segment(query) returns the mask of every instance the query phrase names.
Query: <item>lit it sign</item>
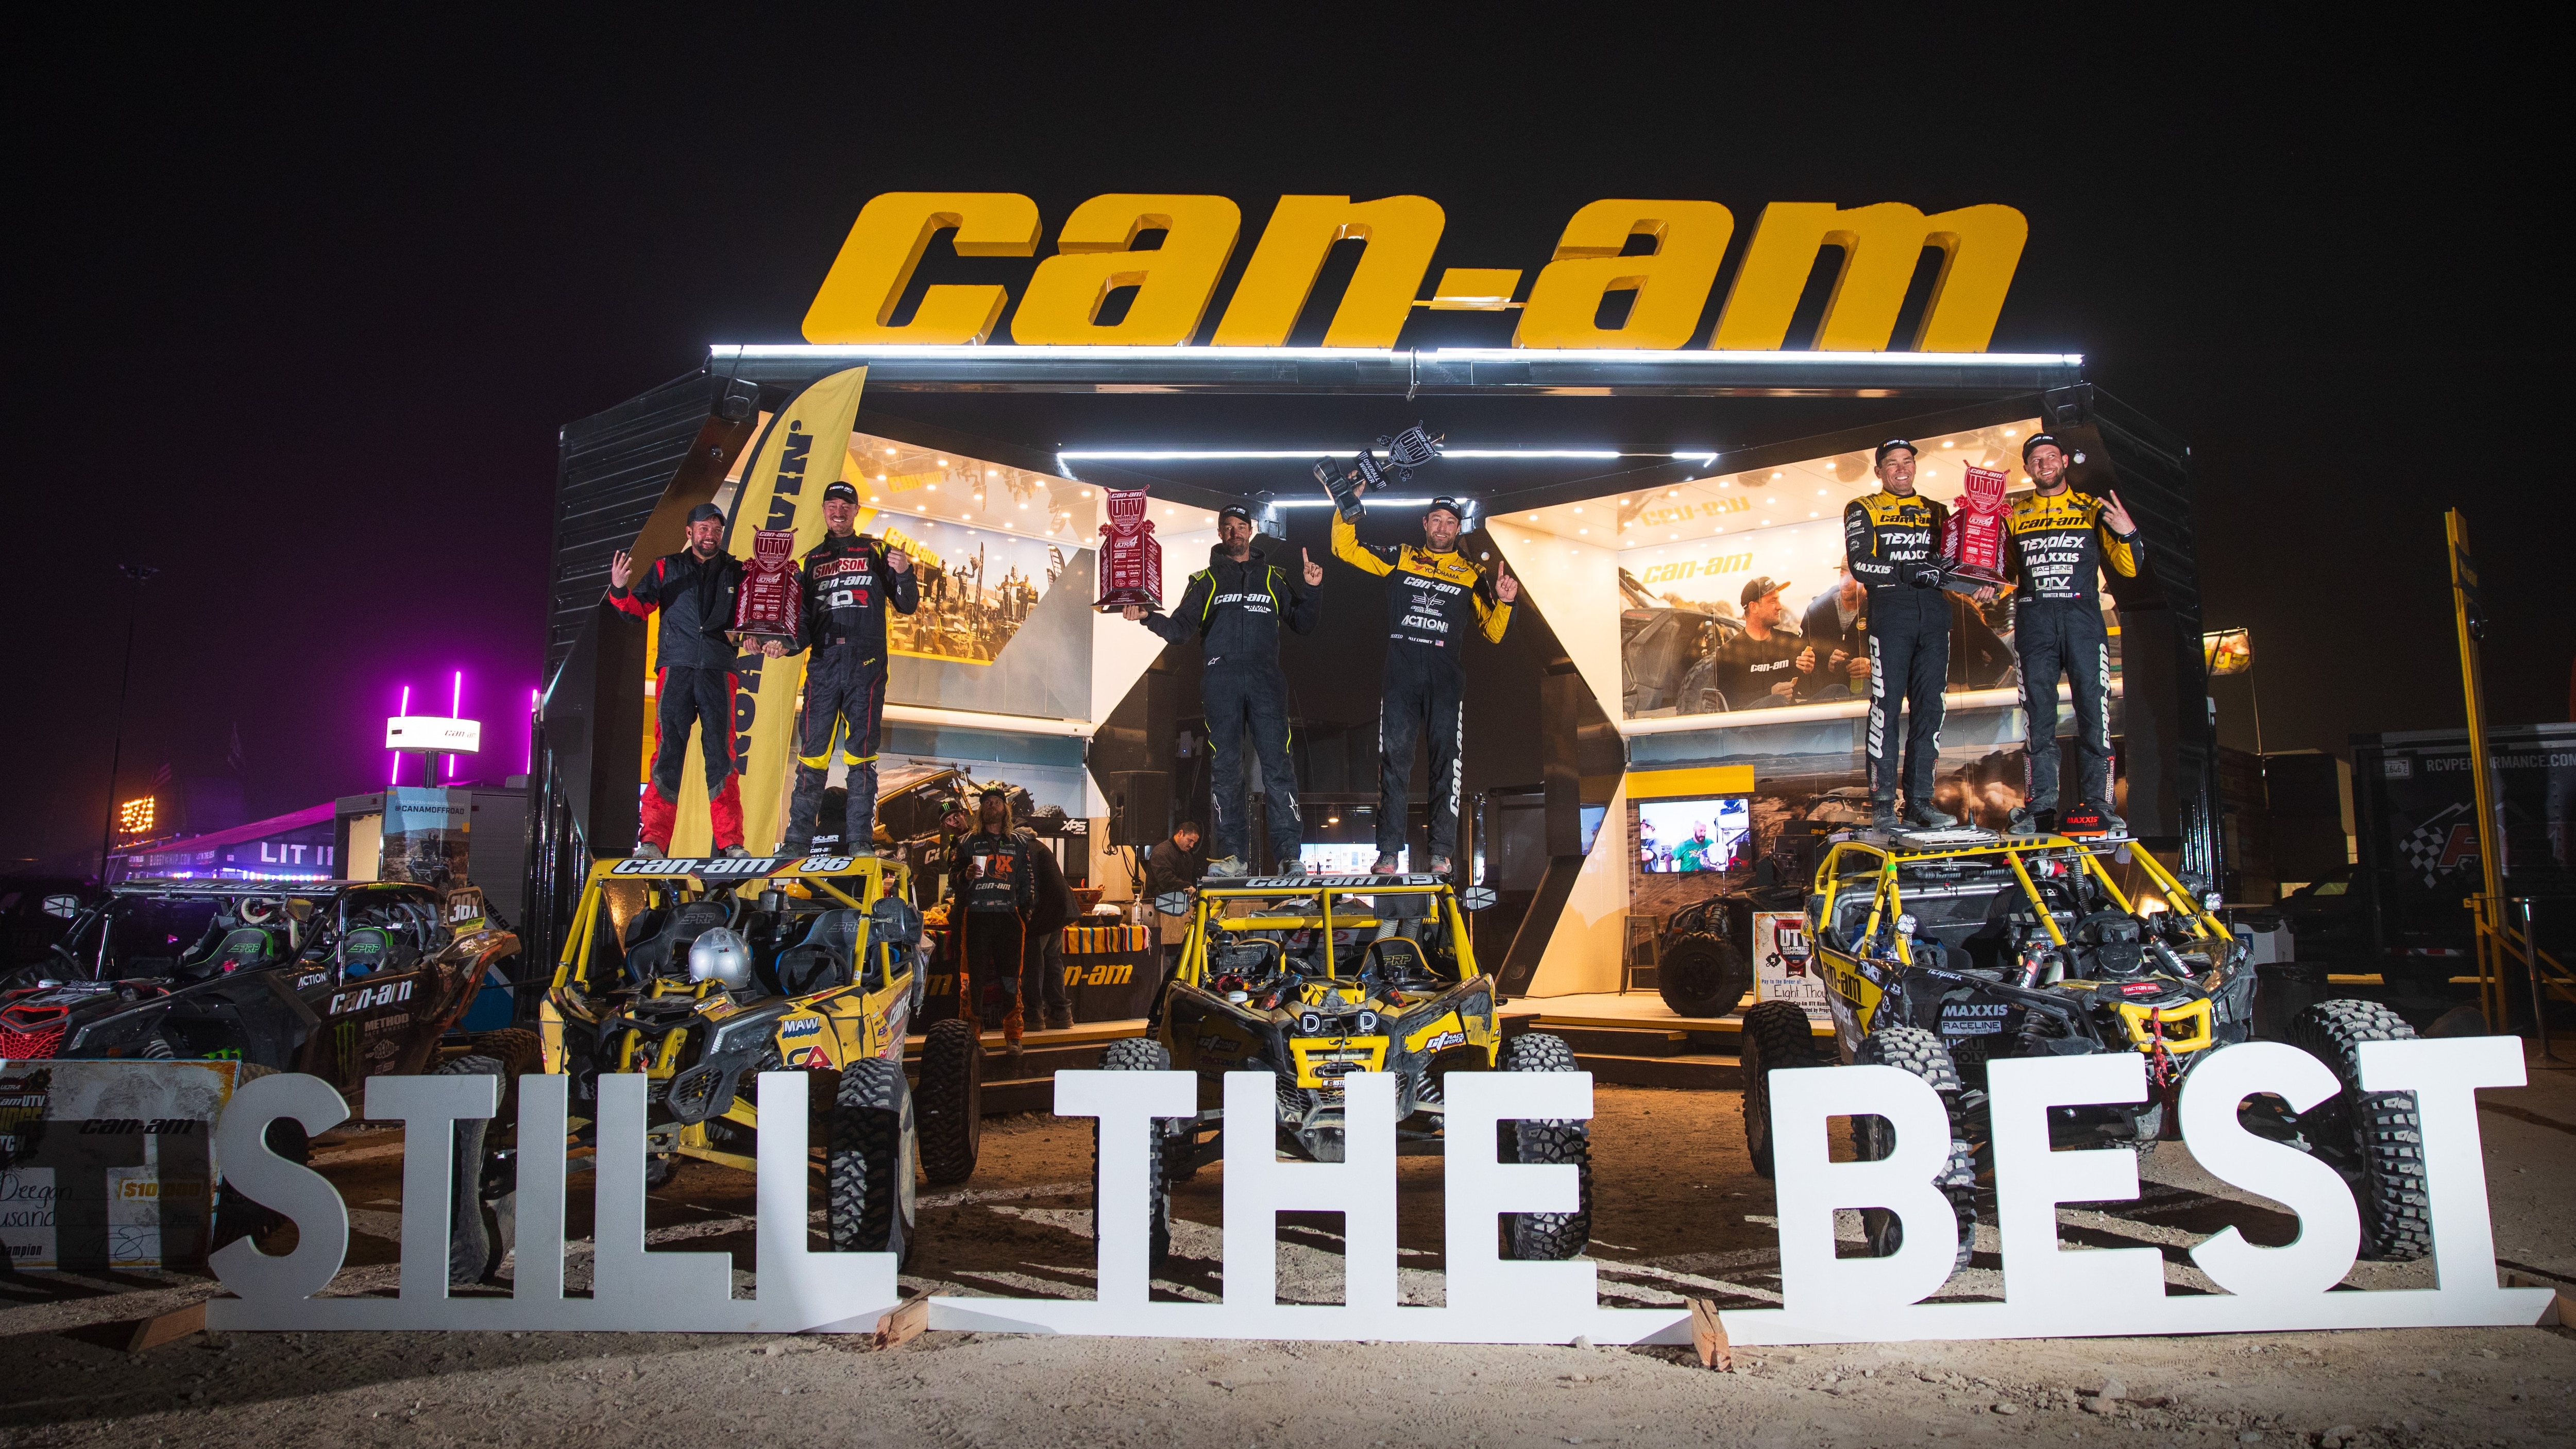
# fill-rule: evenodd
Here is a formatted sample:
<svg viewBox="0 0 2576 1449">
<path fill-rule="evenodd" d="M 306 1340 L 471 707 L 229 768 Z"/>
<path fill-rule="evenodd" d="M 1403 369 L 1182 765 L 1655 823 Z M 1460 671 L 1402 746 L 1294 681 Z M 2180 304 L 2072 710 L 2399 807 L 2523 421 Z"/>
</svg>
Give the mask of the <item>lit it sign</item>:
<svg viewBox="0 0 2576 1449">
<path fill-rule="evenodd" d="M 1520 310 L 1513 346 L 1556 349 L 1679 349 L 1697 334 L 1735 230 L 1734 214 L 1716 201 L 1611 199 L 1592 202 L 1575 212 L 1521 301 L 1522 268 L 1446 268 L 1428 299 L 1419 295 L 1446 223 L 1442 207 L 1421 195 L 1370 200 L 1321 195 L 1280 197 L 1212 334 L 1214 346 L 1283 347 L 1310 299 L 1336 242 L 1358 240 L 1364 248 L 1323 340 L 1326 347 L 1391 349 L 1415 310 Z M 959 258 L 1034 257 L 1044 230 L 1035 201 L 1015 192 L 889 192 L 864 205 L 802 323 L 809 343 L 958 345 L 985 342 L 1009 312 L 1012 340 L 1025 345 L 1179 346 L 1195 340 L 1241 235 L 1242 207 L 1222 195 L 1117 193 L 1093 197 L 1071 211 L 1017 301 L 1002 284 L 928 286 L 909 321 L 892 320 L 924 254 L 944 234 Z M 1776 202 L 1763 207 L 1724 294 L 1710 349 L 1780 350 L 1819 254 L 1838 247 L 1843 260 L 1812 346 L 1821 351 L 1886 352 L 1925 248 L 1943 257 L 1909 351 L 1971 353 L 1986 350 L 2029 232 L 2025 217 L 2008 205 L 1978 204 L 1930 215 L 1899 201 L 1845 208 L 1830 203 Z M 1605 298 L 1632 293 L 1618 326 L 1597 325 Z M 1120 321 L 1099 321 L 1113 294 L 1132 293 Z M 1160 244 L 1134 246 L 1149 231 Z"/>
<path fill-rule="evenodd" d="M 385 747 L 389 750 L 446 753 L 479 753 L 480 721 L 443 717 L 397 716 L 387 719 Z"/>
<path fill-rule="evenodd" d="M 124 802 L 117 809 L 117 823 L 120 833 L 132 836 L 149 835 L 154 827 L 156 815 L 156 797 L 146 796 Z"/>
</svg>

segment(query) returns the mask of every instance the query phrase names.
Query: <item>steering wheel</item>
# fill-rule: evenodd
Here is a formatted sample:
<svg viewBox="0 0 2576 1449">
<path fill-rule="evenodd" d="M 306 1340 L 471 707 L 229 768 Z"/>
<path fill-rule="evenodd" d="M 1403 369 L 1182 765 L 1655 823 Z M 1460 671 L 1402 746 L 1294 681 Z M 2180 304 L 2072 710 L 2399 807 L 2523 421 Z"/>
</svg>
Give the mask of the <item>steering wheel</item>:
<svg viewBox="0 0 2576 1449">
<path fill-rule="evenodd" d="M 283 906 L 282 900 L 263 900 L 259 898 L 245 896 L 236 903 L 235 912 L 244 923 L 253 926 L 263 926 L 276 919 Z"/>
</svg>

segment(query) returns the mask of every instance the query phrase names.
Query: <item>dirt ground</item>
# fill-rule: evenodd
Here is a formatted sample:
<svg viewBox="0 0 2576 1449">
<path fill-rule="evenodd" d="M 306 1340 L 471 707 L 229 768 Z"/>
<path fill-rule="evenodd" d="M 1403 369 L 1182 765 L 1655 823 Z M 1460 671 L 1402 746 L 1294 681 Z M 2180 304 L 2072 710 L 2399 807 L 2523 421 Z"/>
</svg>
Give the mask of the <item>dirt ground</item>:
<svg viewBox="0 0 2576 1449">
<path fill-rule="evenodd" d="M 197 1334 L 135 1356 L 122 1351 L 132 1321 L 207 1297 L 213 1285 L 199 1274 L 0 1275 L 0 1449 L 41 1445 L 711 1444 L 1168 1445 L 1758 1445 L 1992 1443 L 2462 1445 L 2576 1443 L 2576 1333 L 2542 1328 L 1944 1344 L 1742 1351 L 1732 1373 L 1708 1373 L 1684 1350 L 1101 1340 L 936 1332 L 884 1353 L 855 1338 L 484 1334 Z M 1770 1187 L 1746 1163 L 1738 1095 L 1598 1088 L 1595 1245 L 1605 1304 L 1672 1304 L 1686 1291 L 1749 1307 L 1778 1301 Z M 1028 1115 L 989 1123 L 979 1173 L 965 1188 L 925 1195 L 906 1287 L 946 1293 L 1089 1296 L 1089 1124 Z M 2576 1072 L 2535 1066 L 2530 1088 L 2481 1094 L 2498 1255 L 2510 1271 L 2576 1285 Z M 2293 1220 L 2213 1181 L 2169 1144 L 2148 1163 L 2142 1201 L 2062 1214 L 2066 1244 L 2159 1246 L 2173 1287 L 2205 1287 L 2185 1249 L 2228 1223 L 2260 1242 L 2285 1241 Z M 399 1237 L 400 1136 L 386 1131 L 325 1139 L 316 1159 L 351 1204 L 352 1251 L 333 1292 L 391 1292 Z M 754 1261 L 749 1178 L 694 1163 L 653 1198 L 648 1233 L 656 1244 L 730 1250 L 744 1284 Z M 1404 1159 L 1399 1166 L 1399 1244 L 1406 1301 L 1441 1302 L 1439 1162 Z M 1215 1297 L 1223 1171 L 1211 1166 L 1177 1191 L 1174 1265 L 1160 1295 Z M 1283 1300 L 1339 1300 L 1337 1218 L 1284 1218 L 1278 1249 Z M 1990 1226 L 1974 1262 L 1943 1293 L 1992 1297 L 2001 1279 Z M 2430 1286 L 2430 1264 L 2357 1267 L 2358 1287 Z M 584 1287 L 587 1242 L 575 1242 L 567 1281 Z M 587 1235 L 587 1193 L 575 1191 L 571 1238 Z"/>
</svg>

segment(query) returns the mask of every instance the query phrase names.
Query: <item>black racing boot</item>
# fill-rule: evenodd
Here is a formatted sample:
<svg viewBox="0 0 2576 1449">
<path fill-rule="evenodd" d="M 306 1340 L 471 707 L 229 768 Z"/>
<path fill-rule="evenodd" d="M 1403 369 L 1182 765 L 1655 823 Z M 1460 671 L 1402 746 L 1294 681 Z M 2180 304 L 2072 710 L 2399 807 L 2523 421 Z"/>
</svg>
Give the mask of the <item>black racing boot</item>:
<svg viewBox="0 0 2576 1449">
<path fill-rule="evenodd" d="M 1910 802 L 1905 812 L 1905 819 L 1909 825 L 1922 829 L 1954 829 L 1959 823 L 1957 818 L 1939 809 L 1927 800 Z"/>
<path fill-rule="evenodd" d="M 1870 824 L 1872 829 L 1893 830 L 1900 828 L 1901 822 L 1896 800 L 1892 797 L 1873 797 Z"/>
<path fill-rule="evenodd" d="M 2026 804 L 2013 807 L 2009 814 L 2007 826 L 2008 833 L 2019 835 L 2035 835 L 2051 833 L 2055 827 L 2055 811 L 2052 805 L 2035 807 Z"/>
</svg>

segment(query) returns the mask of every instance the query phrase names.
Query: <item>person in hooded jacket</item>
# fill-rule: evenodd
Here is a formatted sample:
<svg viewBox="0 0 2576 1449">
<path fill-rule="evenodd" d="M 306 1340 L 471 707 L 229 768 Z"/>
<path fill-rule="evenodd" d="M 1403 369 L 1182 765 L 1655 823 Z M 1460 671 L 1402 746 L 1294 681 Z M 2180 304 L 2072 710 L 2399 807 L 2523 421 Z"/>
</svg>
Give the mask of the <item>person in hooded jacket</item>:
<svg viewBox="0 0 2576 1449">
<path fill-rule="evenodd" d="M 1279 662 L 1279 628 L 1282 617 L 1297 634 L 1310 634 L 1318 623 L 1323 567 L 1301 552 L 1301 568 L 1295 572 L 1272 565 L 1252 546 L 1255 530 L 1249 510 L 1236 504 L 1222 510 L 1208 568 L 1192 575 L 1174 611 L 1166 616 L 1129 605 L 1123 614 L 1174 645 L 1196 638 L 1204 648 L 1203 707 L 1212 745 L 1213 875 L 1238 876 L 1246 874 L 1248 800 L 1241 739 L 1248 725 L 1261 772 L 1275 869 L 1285 873 L 1299 871 L 1302 830 L 1286 709 L 1287 687 Z"/>
</svg>

